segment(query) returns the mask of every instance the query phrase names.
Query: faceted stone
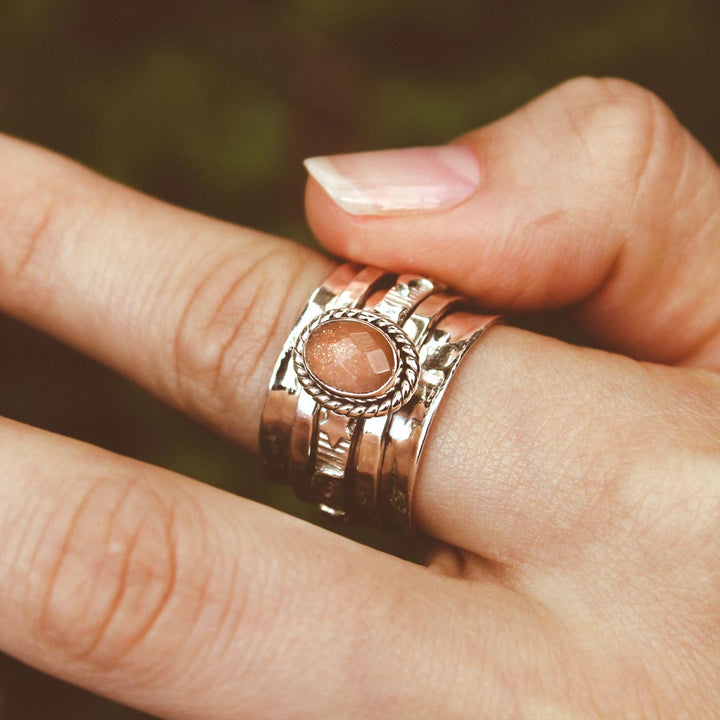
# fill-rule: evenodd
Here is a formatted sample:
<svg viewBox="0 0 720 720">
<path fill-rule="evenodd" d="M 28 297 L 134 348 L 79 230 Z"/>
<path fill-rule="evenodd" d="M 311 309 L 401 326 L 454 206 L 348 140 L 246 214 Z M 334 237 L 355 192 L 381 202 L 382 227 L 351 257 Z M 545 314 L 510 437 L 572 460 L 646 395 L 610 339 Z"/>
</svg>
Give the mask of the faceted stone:
<svg viewBox="0 0 720 720">
<path fill-rule="evenodd" d="M 350 395 L 367 395 L 383 389 L 393 377 L 396 371 L 397 361 L 391 342 L 382 332 L 370 325 L 360 321 L 351 319 L 339 319 L 323 323 L 310 334 L 305 347 L 304 354 L 307 366 L 314 376 L 324 384 L 340 393 Z"/>
</svg>

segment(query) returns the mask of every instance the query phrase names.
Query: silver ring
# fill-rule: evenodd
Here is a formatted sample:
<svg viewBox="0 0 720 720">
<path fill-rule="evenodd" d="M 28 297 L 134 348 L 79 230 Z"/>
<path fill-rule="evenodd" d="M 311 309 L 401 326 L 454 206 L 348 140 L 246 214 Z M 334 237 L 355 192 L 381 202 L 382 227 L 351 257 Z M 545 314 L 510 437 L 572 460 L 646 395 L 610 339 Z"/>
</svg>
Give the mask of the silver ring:
<svg viewBox="0 0 720 720">
<path fill-rule="evenodd" d="M 387 527 L 411 528 L 412 496 L 417 469 L 427 433 L 449 381 L 467 351 L 499 317 L 475 314 L 463 297 L 449 293 L 442 283 L 416 275 L 398 275 L 380 269 L 347 263 L 338 267 L 311 297 L 286 342 L 276 364 L 262 418 L 259 447 L 264 470 L 270 480 L 292 483 L 299 497 L 316 503 L 323 511 L 336 518 L 365 520 Z"/>
</svg>

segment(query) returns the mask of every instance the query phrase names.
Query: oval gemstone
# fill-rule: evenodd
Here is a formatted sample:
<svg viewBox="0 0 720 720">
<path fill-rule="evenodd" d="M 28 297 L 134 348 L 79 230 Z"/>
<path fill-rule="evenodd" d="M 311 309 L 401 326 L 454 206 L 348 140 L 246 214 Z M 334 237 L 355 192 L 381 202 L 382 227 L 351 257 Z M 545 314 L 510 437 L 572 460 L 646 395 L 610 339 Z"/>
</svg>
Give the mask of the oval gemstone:
<svg viewBox="0 0 720 720">
<path fill-rule="evenodd" d="M 311 333 L 305 345 L 304 356 L 307 367 L 316 378 L 326 386 L 342 394 L 353 395 L 368 395 L 382 390 L 394 376 L 397 366 L 397 359 L 391 342 L 381 331 L 366 323 L 351 319 L 338 319 L 323 323 Z"/>
</svg>

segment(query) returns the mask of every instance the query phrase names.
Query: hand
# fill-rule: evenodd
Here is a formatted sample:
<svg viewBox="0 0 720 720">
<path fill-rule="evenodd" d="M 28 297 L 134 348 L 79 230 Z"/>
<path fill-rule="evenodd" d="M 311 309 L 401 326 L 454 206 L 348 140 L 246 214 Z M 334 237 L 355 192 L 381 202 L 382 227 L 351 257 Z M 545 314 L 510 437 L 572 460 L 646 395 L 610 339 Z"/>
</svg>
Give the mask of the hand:
<svg viewBox="0 0 720 720">
<path fill-rule="evenodd" d="M 344 212 L 314 180 L 308 185 L 308 214 L 321 241 L 340 255 L 401 270 L 420 270 L 500 310 L 542 310 L 572 306 L 578 325 L 597 342 L 626 354 L 579 348 L 511 327 L 496 327 L 471 351 L 453 380 L 432 431 L 416 487 L 414 514 L 419 528 L 439 541 L 424 569 L 178 475 L 6 420 L 0 424 L 0 542 L 0 648 L 44 670 L 163 718 L 393 718 L 714 718 L 720 713 L 720 379 L 720 170 L 653 95 L 620 81 L 579 80 L 562 86 L 509 117 L 459 140 L 479 160 L 480 182 L 460 204 L 396 215 L 390 190 L 406 177 L 398 155 L 385 164 L 383 217 Z M 308 295 L 330 270 L 332 263 L 307 249 L 175 209 L 122 188 L 50 154 L 4 138 L 0 145 L 0 308 L 91 354 L 247 446 L 254 447 L 265 390 L 277 353 Z M 368 187 L 353 211 L 373 209 Z M 350 179 L 361 161 L 344 159 Z"/>
</svg>

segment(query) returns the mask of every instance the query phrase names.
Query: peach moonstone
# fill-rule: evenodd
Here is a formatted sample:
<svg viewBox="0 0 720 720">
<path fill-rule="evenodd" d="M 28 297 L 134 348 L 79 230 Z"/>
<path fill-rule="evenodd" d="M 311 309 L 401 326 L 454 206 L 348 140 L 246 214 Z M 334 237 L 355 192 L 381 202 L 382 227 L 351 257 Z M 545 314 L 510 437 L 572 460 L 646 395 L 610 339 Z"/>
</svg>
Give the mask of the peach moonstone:
<svg viewBox="0 0 720 720">
<path fill-rule="evenodd" d="M 395 374 L 397 363 L 396 356 L 390 341 L 381 331 L 366 323 L 351 319 L 339 319 L 323 323 L 311 333 L 305 345 L 304 355 L 306 364 L 311 373 L 324 385 L 342 394 L 351 395 L 367 395 L 383 390 Z"/>
</svg>

